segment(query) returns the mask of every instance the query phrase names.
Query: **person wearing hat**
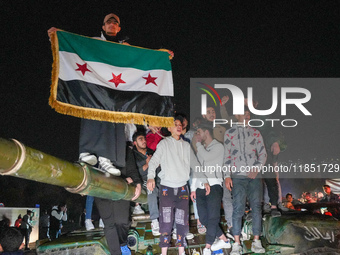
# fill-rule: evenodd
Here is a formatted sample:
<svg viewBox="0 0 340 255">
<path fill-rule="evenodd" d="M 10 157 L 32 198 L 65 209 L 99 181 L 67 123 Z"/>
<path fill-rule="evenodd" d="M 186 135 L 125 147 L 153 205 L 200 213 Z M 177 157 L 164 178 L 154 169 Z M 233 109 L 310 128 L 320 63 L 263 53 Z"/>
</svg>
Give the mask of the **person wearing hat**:
<svg viewBox="0 0 340 255">
<path fill-rule="evenodd" d="M 21 226 L 20 227 L 25 238 L 25 250 L 29 250 L 29 240 L 30 234 L 33 228 L 31 220 L 32 220 L 32 216 L 33 212 L 31 210 L 27 210 L 27 212 L 23 217 L 21 222 Z"/>
<path fill-rule="evenodd" d="M 99 39 L 116 42 L 121 43 L 126 45 L 130 45 L 125 41 L 128 40 L 128 37 L 122 37 L 118 36 L 118 32 L 119 33 L 121 29 L 120 24 L 120 18 L 115 14 L 111 13 L 107 15 L 106 15 L 103 22 L 102 30 L 101 35 Z"/>
<path fill-rule="evenodd" d="M 120 176 L 122 170 L 126 177 L 136 183 L 136 191 L 133 200 L 137 199 L 141 193 L 141 185 L 138 174 L 136 169 L 131 169 L 130 165 L 136 165 L 126 161 L 126 149 L 125 126 L 123 123 L 115 123 L 86 119 L 81 119 L 81 123 L 79 145 L 79 160 L 86 163 L 94 166 L 98 166 L 101 170 L 115 176 Z M 120 200 L 116 201 L 105 199 L 95 198 L 97 207 L 104 224 L 104 232 L 109 248 L 111 254 L 119 254 L 128 255 L 132 253 L 127 246 L 127 238 L 130 225 L 130 201 Z M 121 30 L 121 21 L 117 14 L 111 13 L 104 17 L 102 27 L 101 36 L 93 38 L 129 45 L 126 41 L 128 38 L 117 35 Z M 87 222 L 91 222 L 91 211 L 92 211 L 93 199 L 87 199 L 87 201 L 92 201 L 86 204 L 86 218 Z M 57 31 L 57 28 L 52 27 L 48 31 L 49 36 Z M 93 223 L 92 226 L 87 226 L 87 229 L 94 229 Z M 137 174 L 132 174 L 133 170 Z"/>
<path fill-rule="evenodd" d="M 125 125 L 122 123 L 115 123 L 85 119 L 81 119 L 81 124 L 79 144 L 79 160 L 99 168 L 103 171 L 116 176 L 120 176 L 122 171 L 126 171 L 126 176 L 130 183 L 131 179 L 136 185 L 135 195 L 132 200 L 137 199 L 141 193 L 141 186 L 137 170 L 134 169 L 138 176 L 135 176 L 130 166 L 135 164 L 130 163 L 131 160 L 126 158 L 126 150 Z M 127 246 L 127 238 L 130 225 L 129 216 L 130 202 L 121 200 L 116 201 L 105 199 L 95 198 L 99 213 L 104 223 L 104 231 L 109 248 L 111 254 L 120 254 L 127 255 L 132 253 Z M 121 37 L 119 33 L 121 30 L 121 21 L 117 14 L 111 13 L 104 17 L 102 27 L 101 36 L 95 38 L 99 39 L 129 45 L 126 41 L 128 37 Z M 57 28 L 53 27 L 48 30 L 49 36 L 57 31 Z M 174 55 L 172 51 L 168 51 L 172 58 Z M 88 210 L 88 205 L 86 205 L 88 216 L 91 216 Z"/>
<path fill-rule="evenodd" d="M 103 122 L 85 119 L 82 118 L 80 138 L 80 160 L 87 162 L 88 159 L 96 161 L 95 155 L 99 156 L 98 159 L 100 168 L 105 170 L 114 175 L 120 175 L 119 167 L 123 171 L 123 175 L 129 178 L 128 184 L 132 180 L 136 185 L 136 191 L 133 200 L 137 199 L 141 193 L 141 181 L 139 177 L 134 158 L 126 158 L 126 146 L 125 125 L 121 123 L 117 123 Z M 104 232 L 111 254 L 117 254 L 130 255 L 131 252 L 127 245 L 127 239 L 130 226 L 130 201 L 120 200 L 116 201 L 105 199 L 95 198 L 95 202 L 104 224 Z M 110 13 L 104 17 L 101 35 L 99 39 L 130 45 L 125 41 L 129 38 L 117 35 L 121 30 L 120 19 L 116 14 Z M 108 146 L 100 148 L 92 142 L 100 141 Z M 110 169 L 114 170 L 115 167 L 119 172 L 118 174 L 113 173 Z M 107 143 L 108 139 L 112 143 Z M 106 164 L 110 168 L 105 168 Z M 82 159 L 82 154 L 85 155 Z M 90 214 L 85 217 L 90 217 Z"/>
</svg>

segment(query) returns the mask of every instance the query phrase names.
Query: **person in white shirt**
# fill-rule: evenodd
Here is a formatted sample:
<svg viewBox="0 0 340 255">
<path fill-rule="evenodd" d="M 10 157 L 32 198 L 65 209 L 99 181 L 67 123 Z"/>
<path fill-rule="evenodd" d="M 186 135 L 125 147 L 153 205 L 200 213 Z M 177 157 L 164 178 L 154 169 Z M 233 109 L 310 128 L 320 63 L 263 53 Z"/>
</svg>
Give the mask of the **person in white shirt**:
<svg viewBox="0 0 340 255">
<path fill-rule="evenodd" d="M 179 116 L 175 118 L 174 126 L 167 128 L 171 133 L 171 137 L 167 137 L 160 141 L 154 154 L 149 163 L 147 187 L 151 192 L 155 187 L 156 168 L 161 164 L 161 170 L 159 174 L 160 182 L 159 210 L 160 240 L 159 244 L 162 249 L 162 253 L 163 255 L 167 254 L 167 250 L 170 245 L 171 240 L 170 236 L 174 221 L 176 222 L 177 234 L 177 241 L 176 245 L 180 255 L 184 254 L 184 250 L 187 244 L 185 238 L 185 237 L 189 230 L 189 189 L 187 183 L 190 173 L 190 144 L 184 141 L 180 138 L 182 130 L 182 118 Z"/>
<path fill-rule="evenodd" d="M 59 205 L 53 206 L 51 213 L 50 222 L 50 238 L 53 240 L 57 238 L 61 235 L 61 230 L 63 226 L 62 223 L 62 221 L 67 221 L 67 208 L 66 203 L 61 202 Z"/>
<path fill-rule="evenodd" d="M 199 218 L 202 224 L 207 228 L 206 237 L 206 245 L 203 251 L 203 255 L 210 255 L 211 251 L 215 251 L 224 248 L 230 248 L 231 246 L 229 241 L 224 234 L 219 226 L 220 220 L 220 211 L 223 192 L 222 183 L 223 185 L 223 175 L 222 170 L 224 155 L 224 148 L 222 144 L 213 138 L 213 128 L 211 122 L 203 122 L 198 125 L 196 140 L 197 154 L 199 165 L 194 167 L 193 172 L 193 181 L 191 187 L 191 199 L 197 203 Z"/>
</svg>

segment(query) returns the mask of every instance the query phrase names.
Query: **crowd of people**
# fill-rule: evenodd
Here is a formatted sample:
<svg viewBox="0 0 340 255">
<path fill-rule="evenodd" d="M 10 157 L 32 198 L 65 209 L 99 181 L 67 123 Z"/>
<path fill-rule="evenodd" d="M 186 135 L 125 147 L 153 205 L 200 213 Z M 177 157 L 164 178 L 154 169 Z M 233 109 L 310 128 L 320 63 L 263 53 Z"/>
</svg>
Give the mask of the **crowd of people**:
<svg viewBox="0 0 340 255">
<path fill-rule="evenodd" d="M 6 254 L 6 252 L 19 252 L 17 253 L 8 253 L 11 254 L 21 254 L 22 249 L 26 251 L 30 250 L 29 246 L 30 242 L 30 236 L 34 227 L 35 227 L 34 221 L 38 221 L 35 217 L 35 212 L 31 210 L 27 209 L 26 213 L 23 217 L 20 213 L 12 226 L 10 219 L 3 215 L 3 219 L 0 223 L 0 250 L 1 254 Z M 65 203 L 61 203 L 58 205 L 54 206 L 49 210 L 45 209 L 41 211 L 41 214 L 39 220 L 39 239 L 46 239 L 53 240 L 57 238 L 61 235 L 61 230 L 63 227 L 63 221 L 67 221 L 67 207 Z M 7 237 L 11 235 L 11 239 Z"/>
<path fill-rule="evenodd" d="M 222 137 L 219 142 L 215 137 L 212 122 L 206 114 L 195 120 L 191 131 L 188 119 L 185 114 L 177 113 L 174 119 L 174 126 L 167 128 L 137 126 L 128 147 L 133 153 L 127 153 L 127 159 L 132 156 L 143 187 L 147 189 L 149 210 L 152 223 L 152 233 L 156 236 L 160 235 L 160 246 L 163 254 L 166 254 L 172 238 L 176 239 L 176 245 L 179 249 L 179 254 L 183 253 L 187 244 L 186 239 L 190 238 L 189 227 L 189 198 L 191 198 L 196 212 L 197 227 L 205 230 L 201 232 L 206 234 L 206 246 L 204 250 L 205 255 L 217 250 L 231 247 L 230 238 L 234 240 L 232 248 L 232 254 L 239 254 L 242 248 L 240 238 L 243 217 L 247 199 L 252 209 L 254 238 L 252 245 L 252 251 L 259 253 L 265 252 L 260 240 L 262 212 L 262 179 L 259 173 L 260 167 L 266 162 L 267 154 L 261 133 L 247 125 L 250 118 L 250 110 L 245 106 L 245 114 L 235 116 L 239 123 L 246 124 L 230 128 L 224 128 Z M 227 206 L 225 216 L 228 226 L 228 232 L 224 233 L 219 225 L 221 217 L 220 212 L 222 199 Z M 117 233 L 120 247 L 126 246 L 126 236 L 120 228 L 127 228 L 126 224 L 116 221 Z M 206 170 L 217 165 L 222 166 L 237 166 L 237 173 L 230 171 L 222 172 Z M 242 165 L 251 167 L 250 173 L 238 171 Z M 274 217 L 278 217 L 278 209 L 274 207 L 271 212 Z M 121 248 L 121 254 L 130 254 L 125 248 Z M 217 127 L 217 134 L 220 134 L 221 127 Z M 98 211 L 103 219 L 103 210 Z M 210 112 L 214 112 L 215 108 L 211 107 Z M 224 189 L 229 193 L 226 197 Z M 150 147 L 156 148 L 154 152 Z M 106 225 L 104 220 L 104 231 Z"/>
<path fill-rule="evenodd" d="M 265 253 L 260 240 L 261 231 L 263 198 L 263 187 L 272 186 L 268 189 L 271 205 L 269 213 L 274 217 L 280 217 L 279 200 L 280 185 L 277 176 L 264 176 L 260 173 L 261 165 L 268 164 L 267 157 L 271 157 L 270 164 L 277 164 L 277 156 L 280 152 L 280 146 L 274 131 L 269 129 L 261 132 L 247 125 L 251 117 L 251 113 L 245 104 L 244 114 L 234 116 L 237 124 L 231 127 L 213 127 L 212 120 L 217 117 L 214 107 L 208 107 L 207 115 L 196 118 L 190 130 L 188 119 L 185 114 L 178 113 L 175 117 L 174 126 L 169 128 L 135 126 L 131 141 L 126 144 L 132 150 L 136 168 L 143 187 L 147 189 L 150 218 L 152 222 L 152 233 L 156 236 L 160 236 L 160 245 L 163 255 L 167 253 L 171 238 L 176 239 L 179 254 L 183 254 L 186 240 L 190 238 L 189 228 L 189 196 L 193 203 L 197 221 L 197 228 L 203 228 L 206 235 L 206 244 L 203 254 L 207 255 L 219 249 L 232 247 L 231 254 L 240 254 L 242 250 L 241 237 L 242 218 L 245 212 L 246 204 L 251 208 L 252 215 L 254 239 L 251 248 L 254 253 Z M 228 232 L 224 233 L 219 225 L 221 218 L 220 211 L 222 201 L 228 226 Z M 209 171 L 209 167 L 219 166 L 234 167 L 236 171 Z M 324 187 L 326 201 L 333 202 L 334 197 L 325 185 Z M 293 210 L 292 195 L 287 193 L 287 201 L 283 204 Z M 126 238 L 117 231 L 119 243 L 121 247 L 125 246 Z M 249 166 L 250 172 L 241 171 L 242 166 Z M 130 254 L 129 249 L 121 249 L 121 254 Z M 223 138 L 219 137 L 220 132 L 224 133 Z M 271 149 L 265 149 L 268 143 Z M 269 183 L 264 180 L 271 179 Z M 271 141 L 266 141 L 263 137 Z"/>
<path fill-rule="evenodd" d="M 211 106 L 207 107 L 206 114 L 195 118 L 191 127 L 187 115 L 178 113 L 174 117 L 174 125 L 170 127 L 139 126 L 86 119 L 82 119 L 79 143 L 79 161 L 89 164 L 112 176 L 121 176 L 130 185 L 135 185 L 134 201 L 139 197 L 143 188 L 147 193 L 147 200 L 153 235 L 160 236 L 160 246 L 164 255 L 166 254 L 172 238 L 176 240 L 179 254 L 183 255 L 188 239 L 192 237 L 189 231 L 189 200 L 192 199 L 198 232 L 206 234 L 203 255 L 209 255 L 214 251 L 224 248 L 232 248 L 231 255 L 240 254 L 242 250 L 241 237 L 242 220 L 247 204 L 252 212 L 253 241 L 251 247 L 252 252 L 259 253 L 265 252 L 260 239 L 262 219 L 263 187 L 267 187 L 270 201 L 270 214 L 274 217 L 281 217 L 279 209 L 280 186 L 278 176 L 275 172 L 261 175 L 261 167 L 266 164 L 277 165 L 279 153 L 283 150 L 277 135 L 269 124 L 256 129 L 247 125 L 251 118 L 260 119 L 264 116 L 256 116 L 249 111 L 247 98 L 244 107 L 244 113 L 230 116 L 226 107 L 229 97 L 224 96 L 219 110 L 221 118 L 235 122 L 233 126 L 213 125 L 217 109 Z M 88 196 L 81 223 L 88 230 L 95 229 L 91 217 L 94 202 L 100 215 L 100 226 L 103 227 L 110 253 L 127 255 L 132 254 L 127 245 L 128 232 L 131 224 L 130 201 L 106 199 Z M 26 215 L 20 216 L 14 226 L 22 230 L 16 233 L 14 228 L 8 228 L 0 234 L 0 243 L 4 251 L 19 250 L 25 238 L 25 247 L 28 248 L 31 226 L 32 211 L 28 210 Z M 40 220 L 41 224 L 40 228 L 41 238 L 54 239 L 60 237 L 63 221 L 67 221 L 67 207 L 64 202 L 52 207 L 51 214 L 44 210 Z M 104 18 L 100 40 L 115 42 L 129 44 L 117 34 L 121 31 L 121 20 L 116 14 L 110 13 Z M 330 191 L 328 185 L 324 185 L 325 195 L 320 201 L 331 202 L 340 199 Z M 21 237 L 9 250 L 5 244 L 10 231 Z M 229 230 L 225 233 L 220 226 L 221 214 L 219 214 L 223 203 L 224 215 Z M 292 194 L 287 194 L 285 206 L 290 209 L 294 209 L 294 202 Z M 303 199 L 309 203 L 314 201 L 313 195 L 306 193 Z M 136 204 L 135 213 L 143 212 L 140 205 Z M 260 102 L 253 99 L 252 108 L 256 108 Z M 49 36 L 56 32 L 57 28 L 48 29 Z M 218 172 L 218 167 L 227 170 Z M 173 51 L 168 51 L 169 55 L 173 56 Z"/>
<path fill-rule="evenodd" d="M 155 137 L 147 139 L 148 135 L 155 134 L 160 137 L 159 142 L 164 138 L 167 132 L 163 129 L 152 127 L 147 133 L 144 127 L 139 127 L 132 137 L 132 150 L 138 172 L 143 182 L 143 187 L 147 190 L 147 179 L 156 181 L 149 181 L 148 208 L 152 225 L 152 232 L 154 236 L 159 236 L 165 231 L 168 235 L 162 235 L 165 248 L 171 239 L 170 233 L 176 233 L 171 237 L 177 239 L 177 222 L 181 222 L 176 216 L 176 210 L 180 210 L 181 203 L 177 206 L 176 202 L 182 202 L 185 218 L 181 218 L 184 224 L 179 224 L 178 233 L 181 243 L 188 239 L 189 210 L 186 199 L 189 193 L 185 193 L 189 188 L 192 201 L 198 212 L 195 218 L 199 221 L 198 228 L 202 225 L 206 230 L 200 234 L 206 234 L 207 250 L 213 246 L 213 250 L 230 247 L 229 238 L 236 240 L 234 244 L 238 244 L 241 223 L 245 210 L 245 203 L 240 204 L 241 210 L 236 206 L 237 217 L 231 215 L 231 222 L 227 226 L 238 226 L 238 231 L 228 231 L 226 236 L 218 225 L 221 219 L 220 210 L 223 193 L 222 185 L 231 185 L 237 189 L 229 189 L 237 194 L 233 196 L 234 201 L 238 199 L 239 190 L 242 186 L 238 183 L 238 179 L 229 180 L 228 174 L 223 176 L 222 172 L 216 173 L 192 170 L 198 166 L 203 167 L 199 162 L 204 162 L 205 166 L 213 165 L 217 163 L 223 164 L 223 145 L 213 138 L 213 131 L 210 125 L 200 119 L 195 129 L 197 152 L 195 156 L 194 150 L 190 150 L 191 155 L 191 177 L 186 176 L 184 179 L 190 178 L 190 187 L 183 181 L 184 185 L 178 188 L 177 197 L 168 197 L 176 193 L 167 186 L 161 185 L 160 175 L 162 156 L 155 162 L 151 162 L 152 171 L 149 179 L 149 163 L 155 152 L 149 148 L 148 144 L 152 146 Z M 1 228 L 0 235 L 0 250 L 5 254 L 23 254 L 23 250 L 28 250 L 29 238 L 33 227 L 32 223 L 34 215 L 34 211 L 28 210 L 24 216 L 19 214 L 12 228 L 10 220 L 5 215 L 0 224 Z M 47 239 L 52 240 L 60 237 L 63 221 L 67 221 L 67 207 L 65 203 L 58 204 L 49 211 L 45 209 L 41 211 L 39 222 L 39 239 Z M 323 185 L 323 192 L 303 192 L 300 199 L 295 199 L 291 193 L 287 193 L 282 202 L 285 208 L 291 211 L 299 210 L 296 206 L 300 204 L 321 203 L 340 203 L 340 196 L 332 192 L 329 185 Z M 259 199 L 263 196 L 256 192 L 263 192 L 258 183 L 254 190 L 250 187 L 251 192 L 242 194 L 248 196 L 249 205 L 252 209 L 254 220 L 257 212 L 261 214 L 260 206 L 264 203 Z M 181 114 L 176 117 L 174 130 L 189 143 L 187 121 L 185 114 Z M 174 222 L 164 222 L 164 217 L 158 210 L 164 211 L 168 219 L 174 218 Z M 85 219 L 86 211 L 85 209 L 81 221 L 80 226 L 85 228 Z M 168 155 L 172 151 L 177 153 L 177 150 L 171 150 L 160 155 Z M 259 238 L 260 233 L 258 229 L 255 236 L 255 240 Z M 248 178 L 247 186 L 255 179 Z M 174 208 L 168 210 L 163 208 L 168 208 L 175 204 Z M 258 226 L 253 228 L 259 228 L 261 221 L 257 221 Z M 157 202 L 165 199 L 161 197 L 166 197 L 165 202 Z M 179 125 L 185 131 L 180 131 Z M 159 216 L 161 223 L 161 231 L 159 223 Z M 179 180 L 170 180 L 176 183 Z M 176 158 L 170 158 L 171 162 Z M 229 216 L 225 215 L 226 221 Z M 185 246 L 183 242 L 181 247 Z"/>
<path fill-rule="evenodd" d="M 287 193 L 283 202 L 284 206 L 289 209 L 295 209 L 295 205 L 301 204 L 322 203 L 329 203 L 327 202 L 336 203 L 340 203 L 340 196 L 336 194 L 331 191 L 331 187 L 328 185 L 323 185 L 323 192 L 313 192 L 315 193 L 308 192 L 304 192 L 302 193 L 300 198 L 296 199 L 294 199 L 292 194 L 291 193 Z"/>
</svg>

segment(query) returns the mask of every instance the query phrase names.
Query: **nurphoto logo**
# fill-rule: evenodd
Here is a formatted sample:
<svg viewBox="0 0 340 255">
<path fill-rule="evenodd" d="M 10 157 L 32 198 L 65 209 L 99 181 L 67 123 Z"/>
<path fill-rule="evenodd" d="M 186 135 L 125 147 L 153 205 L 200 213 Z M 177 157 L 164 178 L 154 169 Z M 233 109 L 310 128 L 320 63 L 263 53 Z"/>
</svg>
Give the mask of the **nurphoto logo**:
<svg viewBox="0 0 340 255">
<path fill-rule="evenodd" d="M 218 99 L 220 104 L 222 105 L 221 96 L 217 93 L 216 89 L 223 89 L 227 90 L 231 93 L 233 100 L 233 115 L 244 115 L 244 108 L 245 104 L 248 106 L 250 113 L 261 116 L 267 116 L 274 113 L 277 110 L 279 98 L 278 93 L 278 87 L 272 87 L 272 93 L 271 98 L 272 100 L 270 109 L 256 109 L 253 103 L 253 87 L 247 87 L 247 97 L 245 97 L 242 91 L 238 86 L 230 84 L 214 84 L 214 87 L 204 83 L 199 83 L 210 89 L 214 94 L 214 95 L 206 88 L 199 88 L 206 93 L 206 94 L 201 94 L 201 115 L 207 115 L 207 93 L 211 97 L 216 105 L 215 95 Z M 303 105 L 311 100 L 311 94 L 308 89 L 299 87 L 280 87 L 280 96 L 281 116 L 287 116 L 287 105 L 294 105 L 306 116 L 312 116 L 311 112 Z M 269 122 L 273 128 L 276 122 L 280 122 L 283 127 L 294 127 L 298 125 L 298 121 L 295 119 L 275 119 L 270 118 L 266 119 L 249 119 L 248 125 L 252 127 L 260 127 L 264 125 L 265 121 Z M 222 119 L 214 119 L 214 127 L 218 124 L 230 124 L 231 126 L 234 124 L 241 124 L 243 123 L 233 123 L 232 120 Z M 302 96 L 299 98 L 289 98 L 289 94 L 293 94 Z M 243 125 L 247 125 L 244 120 Z"/>
</svg>

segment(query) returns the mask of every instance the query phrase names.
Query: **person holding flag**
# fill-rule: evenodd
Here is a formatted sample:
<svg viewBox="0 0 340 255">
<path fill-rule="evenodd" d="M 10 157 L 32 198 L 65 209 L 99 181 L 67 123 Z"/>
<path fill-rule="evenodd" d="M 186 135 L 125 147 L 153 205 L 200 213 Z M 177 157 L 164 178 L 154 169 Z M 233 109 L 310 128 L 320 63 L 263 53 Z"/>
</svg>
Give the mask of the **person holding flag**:
<svg viewBox="0 0 340 255">
<path fill-rule="evenodd" d="M 125 125 L 121 123 L 114 123 L 81 118 L 81 122 L 79 148 L 80 155 L 79 160 L 92 165 L 98 165 L 100 169 L 113 175 L 118 176 L 122 175 L 119 167 L 125 167 Z M 128 44 L 118 37 L 118 34 L 121 29 L 119 17 L 115 14 L 112 13 L 105 16 L 102 27 L 102 32 L 100 37 L 95 37 L 98 39 L 115 42 L 120 42 L 124 44 Z M 59 29 L 53 27 L 47 31 L 49 36 Z"/>
<path fill-rule="evenodd" d="M 111 79 L 104 82 L 101 76 L 97 79 L 96 75 L 104 70 L 103 63 L 90 62 L 98 53 L 102 56 L 106 54 L 120 55 L 129 52 L 133 52 L 128 56 L 123 55 L 123 59 L 136 58 L 134 52 L 143 50 L 147 54 L 156 54 L 147 49 L 141 49 L 134 47 L 127 49 L 121 46 L 130 44 L 125 42 L 126 38 L 119 37 L 118 34 L 121 30 L 120 19 L 116 14 L 110 13 L 104 17 L 101 36 L 94 39 L 114 42 L 118 44 L 104 44 L 92 39 L 65 32 L 53 27 L 48 30 L 48 34 L 51 40 L 54 60 L 54 64 L 60 64 L 57 71 L 52 70 L 52 84 L 50 104 L 56 111 L 82 118 L 79 142 L 79 160 L 94 166 L 98 164 L 98 168 L 104 172 L 117 176 L 123 176 L 136 184 L 135 195 L 132 200 L 137 199 L 142 192 L 137 170 L 129 167 L 134 164 L 126 163 L 126 150 L 125 123 L 132 122 L 136 123 L 151 120 L 167 125 L 173 121 L 172 117 L 165 121 L 161 116 L 168 117 L 172 115 L 173 107 L 170 97 L 174 96 L 171 72 L 161 70 L 158 74 L 166 73 L 164 77 L 153 78 L 150 72 L 139 79 L 144 82 L 143 87 L 150 83 L 155 85 L 153 89 L 156 90 L 163 87 L 156 85 L 155 79 L 166 80 L 170 87 L 169 92 L 153 93 L 148 93 L 137 91 L 126 91 L 119 86 L 128 82 L 123 76 L 112 71 L 116 66 L 109 67 Z M 99 213 L 104 223 L 104 232 L 111 254 L 120 254 L 127 255 L 132 253 L 127 246 L 127 238 L 130 225 L 129 215 L 130 201 L 120 200 L 116 201 L 105 199 L 95 198 Z M 61 63 L 66 57 L 73 58 L 75 54 L 66 52 L 71 49 L 76 51 L 79 47 L 82 56 L 76 55 L 78 69 L 72 70 L 68 64 Z M 63 44 L 63 38 L 70 38 L 78 43 L 78 47 L 68 47 L 67 43 Z M 165 112 L 155 108 L 162 101 L 166 107 L 161 107 Z M 132 96 L 126 104 L 117 101 Z M 137 108 L 140 112 L 134 113 L 126 113 L 129 109 L 133 110 Z M 90 78 L 90 82 L 84 78 L 86 74 L 95 75 Z M 109 52 L 114 46 L 119 52 Z M 93 54 L 86 52 L 87 49 L 94 49 Z M 68 78 L 74 74 L 78 75 L 76 79 Z M 150 99 L 154 102 L 153 106 L 149 105 Z M 128 105 L 129 102 L 134 102 L 134 105 Z M 172 57 L 173 52 L 167 51 Z M 158 55 L 165 54 L 158 51 Z M 144 106 L 140 103 L 149 103 Z M 74 80 L 78 80 L 76 86 Z M 107 87 L 111 85 L 113 89 Z"/>
</svg>

